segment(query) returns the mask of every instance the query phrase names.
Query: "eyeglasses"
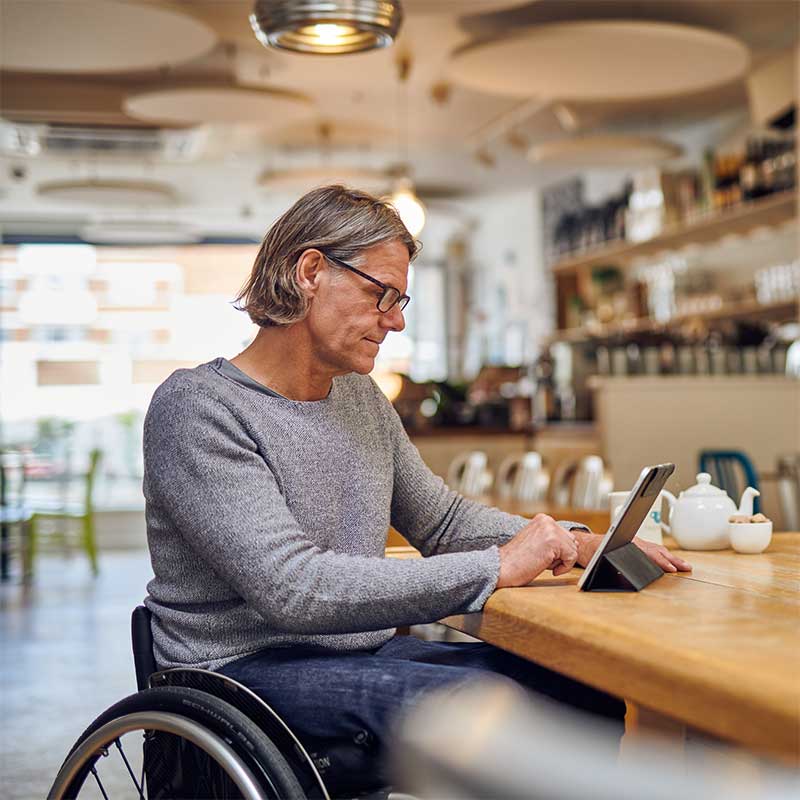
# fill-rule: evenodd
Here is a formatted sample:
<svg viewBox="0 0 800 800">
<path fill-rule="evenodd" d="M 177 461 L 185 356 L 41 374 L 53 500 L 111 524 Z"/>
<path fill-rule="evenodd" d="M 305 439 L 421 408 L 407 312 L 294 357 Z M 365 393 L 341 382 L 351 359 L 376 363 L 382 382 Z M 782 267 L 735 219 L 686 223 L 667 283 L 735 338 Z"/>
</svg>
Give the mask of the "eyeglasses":
<svg viewBox="0 0 800 800">
<path fill-rule="evenodd" d="M 410 301 L 410 296 L 401 293 L 394 287 L 390 286 L 363 272 L 343 261 L 326 253 L 322 254 L 331 262 L 340 267 L 348 270 L 362 277 L 378 286 L 384 291 L 378 300 L 377 309 L 382 313 L 387 313 L 398 304 L 401 311 L 407 306 Z"/>
</svg>

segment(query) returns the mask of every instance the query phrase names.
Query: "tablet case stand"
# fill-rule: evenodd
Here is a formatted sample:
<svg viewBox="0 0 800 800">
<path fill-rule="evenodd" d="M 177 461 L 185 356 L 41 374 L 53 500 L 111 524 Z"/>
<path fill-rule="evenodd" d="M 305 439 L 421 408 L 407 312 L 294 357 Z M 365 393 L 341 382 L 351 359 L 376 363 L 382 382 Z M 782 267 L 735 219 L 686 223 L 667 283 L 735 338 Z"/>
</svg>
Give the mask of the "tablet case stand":
<svg viewBox="0 0 800 800">
<path fill-rule="evenodd" d="M 603 556 L 595 569 L 594 574 L 584 589 L 588 591 L 639 591 L 664 574 L 662 570 L 647 557 L 644 552 L 633 543 L 629 542 Z"/>
</svg>

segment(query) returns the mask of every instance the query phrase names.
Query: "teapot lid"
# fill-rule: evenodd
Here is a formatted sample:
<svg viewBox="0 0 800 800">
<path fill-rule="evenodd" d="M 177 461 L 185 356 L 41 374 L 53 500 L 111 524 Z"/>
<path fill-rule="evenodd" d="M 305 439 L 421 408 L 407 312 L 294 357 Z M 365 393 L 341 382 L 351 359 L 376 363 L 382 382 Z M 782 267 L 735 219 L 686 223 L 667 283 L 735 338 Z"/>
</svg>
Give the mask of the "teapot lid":
<svg viewBox="0 0 800 800">
<path fill-rule="evenodd" d="M 727 496 L 727 494 L 723 489 L 711 485 L 711 475 L 707 473 L 700 473 L 696 475 L 697 484 L 683 491 L 682 496 L 700 497 L 705 496 Z"/>
</svg>

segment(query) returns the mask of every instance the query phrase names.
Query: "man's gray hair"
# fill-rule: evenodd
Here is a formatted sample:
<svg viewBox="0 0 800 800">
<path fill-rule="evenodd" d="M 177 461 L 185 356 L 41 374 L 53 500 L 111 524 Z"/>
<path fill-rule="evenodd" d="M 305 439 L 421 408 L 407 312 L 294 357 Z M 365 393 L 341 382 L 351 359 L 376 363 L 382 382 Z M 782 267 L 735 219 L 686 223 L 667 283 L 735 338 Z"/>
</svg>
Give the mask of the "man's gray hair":
<svg viewBox="0 0 800 800">
<path fill-rule="evenodd" d="M 262 327 L 287 325 L 303 319 L 308 311 L 309 299 L 297 283 L 296 263 L 304 250 L 315 249 L 345 261 L 356 262 L 364 249 L 389 241 L 400 241 L 407 249 L 411 261 L 422 247 L 410 234 L 392 205 L 369 194 L 339 185 L 329 185 L 312 190 L 303 196 L 272 225 L 264 238 L 254 263 L 251 274 L 235 300 L 237 309 L 246 311 L 253 322 Z"/>
</svg>

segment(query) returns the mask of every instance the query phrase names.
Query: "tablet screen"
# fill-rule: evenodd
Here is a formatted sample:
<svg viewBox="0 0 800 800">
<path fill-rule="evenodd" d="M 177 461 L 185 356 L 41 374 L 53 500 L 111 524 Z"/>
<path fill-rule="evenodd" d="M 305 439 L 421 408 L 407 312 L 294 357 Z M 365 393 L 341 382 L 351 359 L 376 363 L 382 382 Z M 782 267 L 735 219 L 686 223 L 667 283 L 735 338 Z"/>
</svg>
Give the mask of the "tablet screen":
<svg viewBox="0 0 800 800">
<path fill-rule="evenodd" d="M 578 582 L 578 587 L 582 589 L 590 585 L 593 575 L 602 556 L 628 544 L 634 537 L 649 510 L 668 478 L 675 470 L 674 464 L 668 463 L 644 468 L 626 501 L 617 520 L 613 522 Z"/>
<path fill-rule="evenodd" d="M 623 505 L 619 519 L 610 539 L 604 548 L 604 552 L 610 552 L 628 543 L 635 535 L 641 525 L 672 470 L 667 471 L 665 476 L 657 467 L 648 471 L 644 479 L 644 484 L 633 498 L 629 506 Z"/>
</svg>

